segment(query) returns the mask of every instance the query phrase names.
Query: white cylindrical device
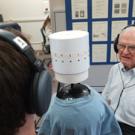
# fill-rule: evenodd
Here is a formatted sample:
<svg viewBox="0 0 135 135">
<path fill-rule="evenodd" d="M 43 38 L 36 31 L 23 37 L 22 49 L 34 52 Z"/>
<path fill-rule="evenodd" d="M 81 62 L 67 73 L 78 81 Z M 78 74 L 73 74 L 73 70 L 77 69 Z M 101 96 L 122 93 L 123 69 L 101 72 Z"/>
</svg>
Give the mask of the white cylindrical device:
<svg viewBox="0 0 135 135">
<path fill-rule="evenodd" d="M 84 31 L 76 30 L 68 30 L 70 31 L 66 31 L 58 32 L 54 33 L 49 36 L 50 40 L 51 55 L 52 61 L 53 69 L 55 73 L 55 77 L 59 82 L 66 83 L 78 83 L 83 81 L 87 79 L 88 77 L 89 61 L 89 36 L 88 32 Z"/>
</svg>

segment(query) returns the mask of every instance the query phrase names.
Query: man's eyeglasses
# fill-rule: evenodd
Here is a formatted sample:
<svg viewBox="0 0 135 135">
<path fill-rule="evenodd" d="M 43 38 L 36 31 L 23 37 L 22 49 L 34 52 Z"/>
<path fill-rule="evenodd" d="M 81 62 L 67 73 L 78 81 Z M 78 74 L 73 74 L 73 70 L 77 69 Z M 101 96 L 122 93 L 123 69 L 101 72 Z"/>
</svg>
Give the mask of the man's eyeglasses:
<svg viewBox="0 0 135 135">
<path fill-rule="evenodd" d="M 127 45 L 121 44 L 117 44 L 117 46 L 118 50 L 122 51 L 126 49 L 126 47 L 128 51 L 132 53 L 133 52 L 134 54 L 135 50 L 135 45 Z"/>
</svg>

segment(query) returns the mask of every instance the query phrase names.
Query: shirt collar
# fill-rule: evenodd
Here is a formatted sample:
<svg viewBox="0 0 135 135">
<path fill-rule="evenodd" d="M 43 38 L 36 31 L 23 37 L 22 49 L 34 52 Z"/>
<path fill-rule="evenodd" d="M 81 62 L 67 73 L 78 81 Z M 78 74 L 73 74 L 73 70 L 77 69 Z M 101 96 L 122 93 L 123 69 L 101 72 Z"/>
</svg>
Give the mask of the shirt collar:
<svg viewBox="0 0 135 135">
<path fill-rule="evenodd" d="M 130 71 L 134 73 L 135 75 L 135 67 L 129 70 L 126 70 L 123 64 L 120 62 L 119 64 L 121 71 L 126 72 L 126 71 Z"/>
</svg>

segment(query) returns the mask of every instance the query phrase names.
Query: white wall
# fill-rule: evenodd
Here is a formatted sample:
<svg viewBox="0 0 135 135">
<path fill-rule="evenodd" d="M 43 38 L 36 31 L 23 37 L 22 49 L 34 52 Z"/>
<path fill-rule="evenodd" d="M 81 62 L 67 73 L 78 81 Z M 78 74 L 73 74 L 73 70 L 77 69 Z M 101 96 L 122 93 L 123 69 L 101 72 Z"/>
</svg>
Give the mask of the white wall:
<svg viewBox="0 0 135 135">
<path fill-rule="evenodd" d="M 12 21 L 17 22 L 21 25 L 22 29 L 23 32 L 27 34 L 30 38 L 31 42 L 35 45 L 40 45 L 42 41 L 42 37 L 40 31 L 40 29 L 46 17 L 46 16 L 45 12 L 44 14 L 45 8 L 49 8 L 49 4 L 48 0 L 10 0 L 0 0 L 0 14 L 2 14 L 5 22 Z"/>
<path fill-rule="evenodd" d="M 49 2 L 50 7 L 50 11 L 52 24 L 52 31 L 54 32 L 58 31 L 61 31 L 62 29 L 65 30 L 66 23 L 65 20 L 65 0 L 49 0 L 50 4 Z"/>
<path fill-rule="evenodd" d="M 6 0 L 1 0 L 0 3 L 0 12 L 2 12 L 4 16 L 5 20 L 14 20 L 29 19 L 37 19 L 41 18 L 40 19 L 44 17 L 44 12 L 43 14 L 45 4 L 46 2 L 42 0 L 10 0 L 12 1 Z"/>
</svg>

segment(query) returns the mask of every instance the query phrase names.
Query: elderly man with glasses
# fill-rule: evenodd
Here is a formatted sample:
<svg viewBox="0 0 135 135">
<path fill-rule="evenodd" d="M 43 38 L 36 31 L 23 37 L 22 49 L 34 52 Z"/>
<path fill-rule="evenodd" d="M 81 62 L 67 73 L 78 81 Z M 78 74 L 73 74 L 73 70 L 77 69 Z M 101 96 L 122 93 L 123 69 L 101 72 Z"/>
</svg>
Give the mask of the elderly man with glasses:
<svg viewBox="0 0 135 135">
<path fill-rule="evenodd" d="M 106 99 L 113 110 L 116 118 L 118 121 L 122 130 L 123 134 L 124 135 L 135 135 L 135 25 L 131 25 L 126 27 L 119 33 L 114 43 L 114 47 L 115 51 L 118 55 L 120 62 L 116 64 L 111 68 L 106 86 L 105 87 L 102 94 Z"/>
</svg>

